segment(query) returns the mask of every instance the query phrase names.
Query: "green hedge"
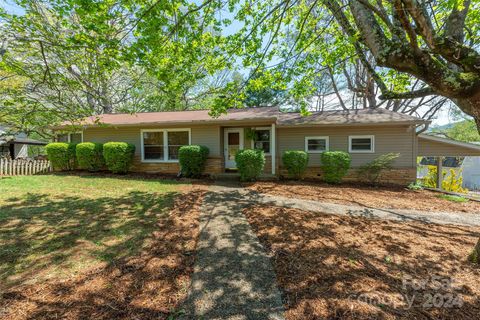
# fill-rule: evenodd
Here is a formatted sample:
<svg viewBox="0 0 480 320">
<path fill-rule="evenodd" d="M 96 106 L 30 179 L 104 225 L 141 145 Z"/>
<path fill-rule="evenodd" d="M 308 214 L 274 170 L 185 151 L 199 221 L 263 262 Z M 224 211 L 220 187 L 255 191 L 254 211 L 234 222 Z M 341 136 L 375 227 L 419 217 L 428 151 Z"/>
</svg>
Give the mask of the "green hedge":
<svg viewBox="0 0 480 320">
<path fill-rule="evenodd" d="M 54 170 L 59 171 L 63 171 L 74 170 L 76 167 L 76 160 L 75 155 L 76 151 L 76 144 L 59 142 L 55 142 L 53 143 L 49 143 L 45 148 L 49 159 Z"/>
<path fill-rule="evenodd" d="M 135 145 L 123 142 L 108 142 L 103 145 L 103 154 L 107 168 L 114 173 L 127 173 L 129 170 L 132 163 L 135 150 Z"/>
<path fill-rule="evenodd" d="M 307 168 L 309 156 L 306 152 L 302 151 L 286 151 L 283 155 L 282 159 L 284 165 L 287 169 L 290 176 L 295 179 L 301 179 Z"/>
<path fill-rule="evenodd" d="M 182 146 L 179 150 L 178 156 L 182 174 L 188 177 L 199 177 L 202 173 L 205 167 L 205 164 L 209 153 L 209 149 L 205 146 L 193 145 L 186 146 Z"/>
<path fill-rule="evenodd" d="M 339 151 L 329 151 L 321 153 L 322 166 L 324 181 L 328 183 L 334 183 L 332 184 L 340 183 L 343 178 L 347 173 L 349 168 L 350 168 L 351 158 L 349 154 L 345 152 Z"/>
<path fill-rule="evenodd" d="M 103 156 L 103 144 L 99 143 L 87 142 L 77 144 L 76 149 L 76 156 L 79 168 L 91 171 L 97 171 L 102 169 L 105 163 Z"/>
<path fill-rule="evenodd" d="M 258 150 L 244 149 L 246 150 L 241 150 L 235 155 L 235 159 L 238 170 L 242 181 L 251 181 L 257 179 L 260 175 L 263 170 L 265 163 L 265 156 L 263 150 Z"/>
</svg>

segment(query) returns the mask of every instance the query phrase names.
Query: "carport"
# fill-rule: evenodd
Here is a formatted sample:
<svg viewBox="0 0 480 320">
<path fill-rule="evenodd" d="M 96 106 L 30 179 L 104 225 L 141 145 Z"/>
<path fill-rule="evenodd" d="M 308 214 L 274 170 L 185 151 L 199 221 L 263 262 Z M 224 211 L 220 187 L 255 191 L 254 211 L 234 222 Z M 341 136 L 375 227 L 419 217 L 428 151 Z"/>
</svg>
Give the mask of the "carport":
<svg viewBox="0 0 480 320">
<path fill-rule="evenodd" d="M 11 159 L 24 158 L 28 157 L 28 153 L 27 146 L 31 145 L 36 146 L 43 146 L 47 144 L 47 142 L 32 139 L 25 137 L 18 137 L 9 136 L 5 137 L 0 137 L 0 157 L 6 155 L 10 156 Z"/>
<path fill-rule="evenodd" d="M 424 134 L 419 134 L 418 137 L 417 156 L 422 157 L 435 157 L 437 166 L 437 188 L 441 189 L 443 177 L 442 173 L 443 169 L 443 158 L 448 157 L 480 156 L 480 145 L 458 141 L 446 138 Z"/>
</svg>

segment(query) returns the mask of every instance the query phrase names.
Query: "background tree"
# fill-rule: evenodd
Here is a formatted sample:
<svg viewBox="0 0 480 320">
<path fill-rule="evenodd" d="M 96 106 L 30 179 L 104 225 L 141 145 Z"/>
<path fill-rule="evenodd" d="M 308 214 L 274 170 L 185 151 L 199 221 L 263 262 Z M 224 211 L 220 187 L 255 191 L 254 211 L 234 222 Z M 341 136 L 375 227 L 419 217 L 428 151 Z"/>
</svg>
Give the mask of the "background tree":
<svg viewBox="0 0 480 320">
<path fill-rule="evenodd" d="M 286 104 L 288 100 L 287 92 L 282 85 L 282 82 L 276 82 L 276 75 L 268 72 L 258 72 L 250 76 L 244 90 L 244 96 L 243 102 L 246 107 L 277 107 Z"/>
<path fill-rule="evenodd" d="M 425 1 L 399 0 L 271 0 L 252 2 L 247 0 L 213 1 L 205 0 L 203 4 L 219 8 L 227 7 L 234 17 L 229 22 L 235 21 L 243 27 L 238 32 L 228 37 L 225 53 L 236 52 L 244 57 L 242 64 L 256 71 L 272 68 L 284 73 L 284 81 L 292 86 L 292 93 L 299 99 L 311 96 L 315 89 L 313 84 L 319 62 L 325 67 L 331 68 L 334 74 L 338 74 L 341 63 L 358 59 L 379 89 L 379 98 L 388 100 L 421 98 L 432 95 L 447 97 L 480 124 L 480 55 L 478 48 L 480 17 L 480 2 L 471 0 Z"/>
<path fill-rule="evenodd" d="M 0 121 L 19 131 L 29 132 L 40 131 L 47 133 L 47 127 L 64 120 L 73 122 L 82 117 L 106 113 L 169 110 L 196 108 L 205 104 L 218 89 L 216 85 L 225 86 L 220 70 L 209 58 L 208 50 L 215 44 L 215 30 L 208 32 L 190 27 L 172 19 L 179 16 L 180 11 L 172 13 L 175 4 L 156 3 L 154 7 L 149 1 L 118 1 L 114 0 L 92 1 L 20 1 L 15 1 L 24 11 L 18 15 L 0 11 L 0 30 L 2 37 L 0 56 Z M 197 19 L 190 21 L 200 29 Z"/>
</svg>

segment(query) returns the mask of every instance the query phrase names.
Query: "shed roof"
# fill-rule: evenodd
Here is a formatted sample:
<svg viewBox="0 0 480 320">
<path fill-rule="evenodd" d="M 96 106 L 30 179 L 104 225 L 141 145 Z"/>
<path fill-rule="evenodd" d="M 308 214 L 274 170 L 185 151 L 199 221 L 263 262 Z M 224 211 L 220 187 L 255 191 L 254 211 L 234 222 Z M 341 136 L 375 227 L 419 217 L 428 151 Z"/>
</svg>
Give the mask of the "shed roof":
<svg viewBox="0 0 480 320">
<path fill-rule="evenodd" d="M 45 145 L 48 143 L 47 142 L 40 141 L 38 140 L 27 138 L 15 137 L 9 136 L 5 136 L 7 137 L 0 137 L 0 145 L 15 144 L 37 145 Z"/>
<path fill-rule="evenodd" d="M 418 137 L 419 141 L 418 148 L 418 155 L 421 156 L 480 156 L 480 145 L 476 144 L 458 141 L 451 139 L 436 136 L 427 134 L 419 134 Z"/>
</svg>

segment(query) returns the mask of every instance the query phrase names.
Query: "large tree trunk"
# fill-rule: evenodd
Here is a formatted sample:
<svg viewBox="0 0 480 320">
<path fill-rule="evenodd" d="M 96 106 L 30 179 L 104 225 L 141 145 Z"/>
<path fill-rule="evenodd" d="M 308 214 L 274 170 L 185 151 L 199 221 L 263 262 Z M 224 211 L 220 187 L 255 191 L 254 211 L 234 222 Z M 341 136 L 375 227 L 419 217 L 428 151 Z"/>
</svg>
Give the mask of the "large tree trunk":
<svg viewBox="0 0 480 320">
<path fill-rule="evenodd" d="M 474 249 L 474 250 L 471 255 L 471 261 L 475 263 L 480 264 L 480 239 L 479 239 Z"/>
<path fill-rule="evenodd" d="M 452 99 L 462 111 L 469 115 L 473 117 L 477 125 L 477 127 L 480 134 L 480 92 L 479 92 L 474 95 L 465 99 Z"/>
</svg>

